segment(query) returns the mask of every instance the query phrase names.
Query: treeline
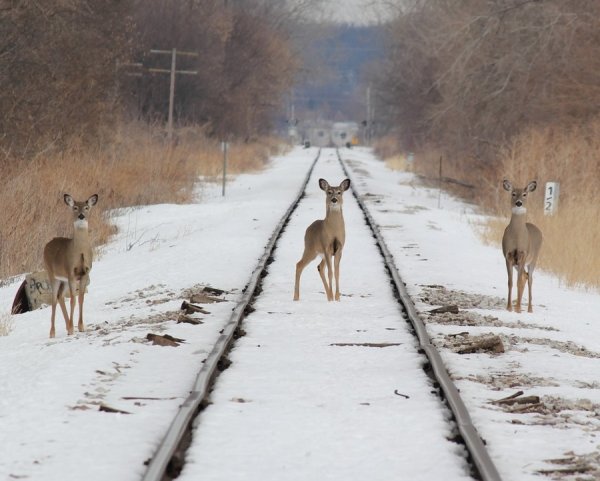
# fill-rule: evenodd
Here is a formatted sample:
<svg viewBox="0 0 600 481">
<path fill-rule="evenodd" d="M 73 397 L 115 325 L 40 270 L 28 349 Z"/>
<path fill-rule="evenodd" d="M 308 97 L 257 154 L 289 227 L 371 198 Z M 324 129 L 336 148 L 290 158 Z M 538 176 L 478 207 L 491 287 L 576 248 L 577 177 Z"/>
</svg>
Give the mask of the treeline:
<svg viewBox="0 0 600 481">
<path fill-rule="evenodd" d="M 375 82 L 379 96 L 378 120 L 388 129 L 393 129 L 407 151 L 426 146 L 435 148 L 469 168 L 493 167 L 499 155 L 504 155 L 516 137 L 531 128 L 544 129 L 558 127 L 562 130 L 577 127 L 598 115 L 600 108 L 600 3 L 595 0 L 415 0 L 389 26 L 388 37 L 389 47 L 386 62 L 381 65 Z"/>
<path fill-rule="evenodd" d="M 379 68 L 374 83 L 379 96 L 375 120 L 388 130 L 388 143 L 399 142 L 394 148 L 415 153 L 413 168 L 427 177 L 439 177 L 439 166 L 443 164 L 443 175 L 470 183 L 472 188 L 447 183 L 448 188 L 496 214 L 500 220 L 492 223 L 489 237 L 494 246 L 499 246 L 509 212 L 508 196 L 501 188 L 502 178 L 510 178 L 515 185 L 525 185 L 530 179 L 537 179 L 539 187 L 529 203 L 528 219 L 540 227 L 544 236 L 540 266 L 570 285 L 600 286 L 600 258 L 597 254 L 597 240 L 600 234 L 597 180 L 600 174 L 600 2 L 593 0 L 414 0 L 388 27 L 388 58 Z M 557 212 L 551 217 L 543 214 L 544 185 L 547 181 L 560 182 L 560 199 Z"/>
<path fill-rule="evenodd" d="M 149 68 L 170 69 L 172 56 L 151 54 L 150 49 L 196 52 L 197 56 L 177 56 L 177 68 L 198 71 L 198 75 L 177 75 L 174 119 L 180 124 L 192 123 L 204 125 L 208 133 L 215 136 L 250 139 L 268 129 L 274 113 L 280 108 L 282 96 L 287 93 L 299 66 L 291 38 L 291 28 L 298 12 L 279 1 L 275 6 L 260 0 L 102 0 L 98 1 L 84 0 L 5 0 L 0 5 L 0 157 L 30 156 L 51 150 L 57 150 L 76 139 L 85 143 L 108 135 L 117 121 L 128 117 L 164 123 L 168 110 L 170 75 L 149 72 Z"/>
</svg>

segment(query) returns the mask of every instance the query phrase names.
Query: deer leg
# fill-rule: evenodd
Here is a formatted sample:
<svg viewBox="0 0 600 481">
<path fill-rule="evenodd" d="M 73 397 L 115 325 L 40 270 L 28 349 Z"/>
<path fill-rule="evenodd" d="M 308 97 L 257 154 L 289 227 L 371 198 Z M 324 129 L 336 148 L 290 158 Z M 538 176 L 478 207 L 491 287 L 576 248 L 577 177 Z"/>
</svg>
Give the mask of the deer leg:
<svg viewBox="0 0 600 481">
<path fill-rule="evenodd" d="M 330 288 L 327 282 L 325 275 L 325 269 L 326 263 L 325 258 L 324 256 L 319 264 L 318 263 L 317 269 L 319 273 L 321 279 L 324 286 L 325 292 L 327 296 Z"/>
<path fill-rule="evenodd" d="M 527 273 L 528 293 L 528 312 L 531 313 L 533 312 L 532 305 L 532 293 L 533 271 L 533 267 L 529 266 L 529 272 Z"/>
<path fill-rule="evenodd" d="M 62 285 L 61 281 L 54 279 L 51 280 L 52 294 L 51 319 L 51 326 L 49 335 L 50 339 L 55 337 L 55 323 L 56 307 L 59 294 Z"/>
<path fill-rule="evenodd" d="M 299 299 L 300 278 L 303 270 L 316 256 L 316 254 L 312 256 L 305 251 L 300 261 L 296 264 L 294 295 L 294 301 L 298 301 Z"/>
<path fill-rule="evenodd" d="M 70 303 L 70 312 L 68 324 L 67 329 L 68 335 L 72 335 L 74 331 L 73 325 L 75 306 L 76 301 L 75 294 L 75 287 L 73 282 L 69 280 Z"/>
<path fill-rule="evenodd" d="M 303 270 L 306 264 L 301 259 L 296 265 L 295 283 L 294 292 L 294 296 L 293 300 L 298 302 L 299 298 L 299 288 L 300 278 Z"/>
<path fill-rule="evenodd" d="M 523 252 L 519 252 L 517 259 L 518 272 L 517 283 L 517 301 L 515 311 L 519 313 L 521 312 L 521 303 L 524 289 L 525 285 L 525 270 L 524 272 L 525 266 L 524 267 L 525 256 Z"/>
<path fill-rule="evenodd" d="M 64 318 L 67 331 L 68 331 L 69 325 L 69 319 L 64 299 L 65 290 L 66 286 L 65 283 L 61 283 L 59 289 L 57 301 L 59 302 L 62 313 Z"/>
<path fill-rule="evenodd" d="M 56 305 L 56 301 L 54 298 L 52 303 L 51 320 L 51 326 L 49 334 L 50 339 L 55 337 L 55 319 Z"/>
<path fill-rule="evenodd" d="M 335 279 L 336 285 L 335 300 L 338 301 L 340 300 L 339 277 L 339 268 L 342 254 L 342 250 L 338 250 L 335 255 L 334 258 Z"/>
<path fill-rule="evenodd" d="M 83 306 L 84 302 L 86 278 L 81 277 L 79 284 L 78 300 L 79 306 L 79 315 L 78 328 L 79 332 L 84 332 L 83 313 Z"/>
<path fill-rule="evenodd" d="M 517 300 L 515 308 L 515 312 L 519 313 L 522 311 L 521 304 L 523 294 L 524 290 L 525 281 L 524 276 L 521 270 L 521 269 L 518 270 L 517 279 Z"/>
<path fill-rule="evenodd" d="M 332 301 L 334 300 L 333 295 L 332 283 L 333 277 L 333 271 L 331 259 L 331 255 L 327 254 L 325 254 L 325 260 L 327 268 L 328 280 L 328 284 L 326 292 L 328 301 Z"/>
<path fill-rule="evenodd" d="M 512 298 L 513 276 L 513 264 L 512 260 L 507 257 L 506 262 L 507 273 L 508 277 L 508 294 L 507 309 L 508 311 L 512 311 Z"/>
</svg>

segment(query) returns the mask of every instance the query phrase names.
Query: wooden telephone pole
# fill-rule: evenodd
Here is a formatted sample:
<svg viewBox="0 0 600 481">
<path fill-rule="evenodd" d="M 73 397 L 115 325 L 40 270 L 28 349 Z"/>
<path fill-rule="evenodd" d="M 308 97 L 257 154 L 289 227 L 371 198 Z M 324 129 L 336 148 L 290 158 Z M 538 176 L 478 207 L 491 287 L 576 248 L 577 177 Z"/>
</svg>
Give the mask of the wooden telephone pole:
<svg viewBox="0 0 600 481">
<path fill-rule="evenodd" d="M 199 71 L 193 70 L 176 70 L 176 61 L 177 55 L 194 57 L 198 57 L 198 53 L 194 52 L 177 51 L 174 47 L 172 50 L 150 50 L 151 54 L 171 54 L 171 69 L 149 68 L 148 72 L 159 73 L 166 73 L 170 74 L 170 88 L 169 101 L 168 124 L 167 134 L 169 141 L 172 141 L 173 135 L 173 110 L 175 90 L 175 78 L 176 74 L 193 75 L 197 75 Z"/>
</svg>

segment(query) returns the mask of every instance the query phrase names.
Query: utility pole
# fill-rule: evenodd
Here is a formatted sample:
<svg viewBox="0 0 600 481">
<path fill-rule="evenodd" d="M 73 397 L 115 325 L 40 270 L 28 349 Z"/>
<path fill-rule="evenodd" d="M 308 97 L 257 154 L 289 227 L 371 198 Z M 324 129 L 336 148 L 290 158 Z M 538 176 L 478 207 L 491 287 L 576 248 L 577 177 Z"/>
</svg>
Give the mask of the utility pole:
<svg viewBox="0 0 600 481">
<path fill-rule="evenodd" d="M 226 186 L 227 166 L 228 156 L 228 142 L 226 141 L 222 141 L 221 143 L 223 154 L 223 167 L 222 188 L 222 194 L 223 198 L 225 196 Z"/>
<path fill-rule="evenodd" d="M 290 92 L 289 101 L 287 111 L 287 135 L 289 140 L 291 144 L 295 144 L 299 140 L 298 127 L 298 119 L 296 118 L 295 107 L 295 91 L 293 87 Z"/>
<path fill-rule="evenodd" d="M 290 109 L 291 107 L 290 118 L 291 124 L 294 125 L 296 124 L 295 105 L 295 90 L 293 87 L 291 90 L 291 104 Z"/>
<path fill-rule="evenodd" d="M 168 140 L 172 142 L 173 134 L 173 113 L 175 89 L 175 80 L 176 74 L 193 75 L 197 75 L 199 71 L 193 70 L 176 70 L 176 61 L 177 55 L 194 57 L 198 57 L 198 53 L 194 52 L 177 51 L 175 47 L 171 50 L 150 50 L 151 54 L 171 54 L 171 69 L 149 68 L 148 72 L 159 73 L 166 73 L 170 74 L 169 110 L 168 113 L 168 126 L 167 130 Z"/>
<path fill-rule="evenodd" d="M 371 123 L 372 121 L 371 116 L 371 86 L 369 85 L 366 92 L 366 119 L 365 134 L 367 146 L 370 146 L 371 140 Z"/>
</svg>

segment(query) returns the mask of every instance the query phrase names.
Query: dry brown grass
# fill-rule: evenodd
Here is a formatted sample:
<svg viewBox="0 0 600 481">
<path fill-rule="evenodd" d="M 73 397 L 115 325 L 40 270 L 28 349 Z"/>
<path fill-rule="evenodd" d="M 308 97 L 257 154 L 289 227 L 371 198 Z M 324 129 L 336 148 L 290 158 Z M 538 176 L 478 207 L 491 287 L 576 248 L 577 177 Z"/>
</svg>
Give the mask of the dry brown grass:
<svg viewBox="0 0 600 481">
<path fill-rule="evenodd" d="M 219 142 L 207 139 L 200 128 L 190 128 L 180 133 L 177 144 L 172 147 L 163 139 L 160 129 L 138 124 L 130 124 L 122 126 L 114 139 L 101 148 L 91 149 L 74 144 L 66 151 L 46 157 L 29 160 L 11 159 L 0 166 L 3 185 L 0 195 L 0 279 L 41 268 L 43 245 L 57 235 L 70 236 L 72 232 L 70 218 L 62 199 L 65 192 L 77 199 L 87 199 L 92 193 L 98 193 L 100 199 L 97 207 L 92 212 L 90 230 L 95 246 L 104 243 L 114 231 L 105 214 L 112 208 L 161 203 L 189 203 L 199 175 L 214 176 L 220 174 L 222 166 L 222 155 Z M 277 147 L 275 139 L 253 144 L 231 145 L 228 172 L 233 173 L 260 169 Z"/>
<path fill-rule="evenodd" d="M 407 157 L 409 153 L 402 150 L 398 135 L 388 134 L 386 136 L 376 139 L 373 145 L 375 152 L 379 158 L 383 159 L 388 167 L 394 170 L 412 171 L 413 167 L 413 163 L 408 161 Z"/>
<path fill-rule="evenodd" d="M 373 147 L 375 152 L 377 156 L 387 161 L 387 159 L 403 154 L 403 150 L 399 140 L 399 136 L 391 133 L 381 137 L 374 140 Z"/>
<path fill-rule="evenodd" d="M 8 313 L 2 313 L 0 316 L 0 337 L 4 336 L 8 336 L 14 327 L 13 318 L 12 314 Z"/>
<path fill-rule="evenodd" d="M 600 173 L 600 120 L 567 131 L 548 128 L 529 131 L 517 138 L 510 148 L 504 150 L 498 178 L 506 177 L 512 180 L 513 184 L 524 185 L 530 180 L 537 179 L 539 191 L 533 192 L 529 201 L 528 220 L 539 226 L 545 236 L 539 265 L 545 270 L 554 273 L 568 286 L 579 285 L 600 288 L 600 258 L 597 245 L 600 238 L 600 207 L 597 184 Z M 508 194 L 501 189 L 499 180 L 497 189 L 487 200 L 486 206 L 490 212 L 501 212 L 505 218 L 503 223 L 491 222 L 486 238 L 499 242 L 510 213 Z M 561 188 L 558 212 L 553 216 L 544 216 L 543 211 L 544 188 L 547 181 L 559 181 Z"/>
<path fill-rule="evenodd" d="M 538 265 L 543 269 L 554 274 L 568 286 L 600 287 L 600 256 L 598 256 L 597 240 L 600 239 L 600 225 L 598 221 L 600 214 L 600 207 L 592 205 L 586 205 L 580 206 L 566 205 L 561 207 L 555 216 L 545 216 L 539 212 L 535 215 L 528 212 L 528 221 L 537 225 L 543 233 L 544 240 Z M 493 218 L 482 230 L 482 238 L 491 245 L 496 245 L 500 248 L 502 236 L 509 219 L 510 210 L 507 192 L 505 218 Z M 539 198 L 533 193 L 530 202 Z"/>
<path fill-rule="evenodd" d="M 525 186 L 528 180 L 538 180 L 538 190 L 530 195 L 528 209 L 528 221 L 535 223 L 543 231 L 544 239 L 538 267 L 554 274 L 568 286 L 582 286 L 600 288 L 600 256 L 597 248 L 600 237 L 600 204 L 597 184 L 600 177 L 600 119 L 570 129 L 558 128 L 539 128 L 526 131 L 503 149 L 495 165 L 474 167 L 472 162 L 444 161 L 444 175 L 476 185 L 473 190 L 455 186 L 448 186 L 452 192 L 477 203 L 486 212 L 494 216 L 483 229 L 482 236 L 490 244 L 500 246 L 502 235 L 510 216 L 510 205 L 509 194 L 502 189 L 502 180 L 507 177 L 516 186 Z M 433 179 L 437 178 L 440 152 L 431 149 L 426 149 L 416 154 L 415 171 Z M 558 212 L 553 216 L 544 216 L 543 211 L 544 189 L 547 181 L 560 181 L 560 198 Z"/>
</svg>

